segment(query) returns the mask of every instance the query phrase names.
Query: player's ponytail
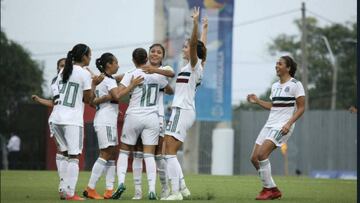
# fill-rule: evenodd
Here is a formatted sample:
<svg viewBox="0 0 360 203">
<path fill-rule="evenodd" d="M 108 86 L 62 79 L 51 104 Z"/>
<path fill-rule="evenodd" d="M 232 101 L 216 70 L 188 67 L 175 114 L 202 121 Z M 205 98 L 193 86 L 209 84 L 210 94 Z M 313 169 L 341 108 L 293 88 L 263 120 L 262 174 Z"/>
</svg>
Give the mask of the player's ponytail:
<svg viewBox="0 0 360 203">
<path fill-rule="evenodd" d="M 74 46 L 72 50 L 68 52 L 67 57 L 65 62 L 65 66 L 63 71 L 62 76 L 63 83 L 66 83 L 71 75 L 72 73 L 73 67 L 73 63 L 76 62 L 81 63 L 83 59 L 83 56 L 89 56 L 90 50 L 90 49 L 87 45 L 83 44 L 78 44 Z"/>
<path fill-rule="evenodd" d="M 73 67 L 73 56 L 72 51 L 69 51 L 67 55 L 66 62 L 65 60 L 65 65 L 64 69 L 62 73 L 62 77 L 63 83 L 66 83 L 67 82 L 69 78 L 72 73 Z"/>
<path fill-rule="evenodd" d="M 284 59 L 284 60 L 286 64 L 286 66 L 290 68 L 289 73 L 291 77 L 294 77 L 297 69 L 297 63 L 289 56 L 281 56 L 280 58 Z"/>
<path fill-rule="evenodd" d="M 102 54 L 100 58 L 96 59 L 96 66 L 101 73 L 104 73 L 106 68 L 106 65 L 109 63 L 113 63 L 114 59 L 114 55 L 111 53 L 106 53 Z"/>
</svg>

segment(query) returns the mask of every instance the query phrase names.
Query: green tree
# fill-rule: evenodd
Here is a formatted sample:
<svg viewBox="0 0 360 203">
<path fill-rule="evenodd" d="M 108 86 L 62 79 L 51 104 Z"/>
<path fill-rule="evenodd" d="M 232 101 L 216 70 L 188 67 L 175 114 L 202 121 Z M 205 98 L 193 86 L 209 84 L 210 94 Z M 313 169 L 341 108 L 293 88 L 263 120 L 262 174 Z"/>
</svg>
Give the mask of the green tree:
<svg viewBox="0 0 360 203">
<path fill-rule="evenodd" d="M 5 33 L 1 30 L 0 39 L 0 51 L 1 55 L 0 66 L 0 78 L 2 78 L 0 89 L 1 94 L 0 101 L 0 110 L 1 114 L 0 119 L 0 133 L 9 133 L 16 126 L 11 126 L 14 121 L 14 116 L 17 112 L 20 104 L 29 102 L 31 99 L 31 94 L 35 94 L 42 95 L 43 72 L 39 67 L 39 65 L 36 61 L 32 60 L 28 52 L 20 45 L 15 42 L 8 39 Z"/>
<path fill-rule="evenodd" d="M 337 91 L 337 95 L 336 109 L 346 109 L 355 104 L 357 100 L 356 91 L 356 86 L 357 82 L 356 77 L 356 55 L 357 23 L 336 24 L 332 24 L 324 27 L 320 27 L 315 18 L 310 17 L 306 19 L 307 25 L 308 40 L 306 45 L 308 52 L 308 74 L 309 103 L 310 109 L 330 109 L 331 101 L 331 94 L 333 69 L 330 60 L 329 54 L 325 44 L 321 37 L 326 36 L 328 40 L 337 61 L 338 70 Z M 298 70 L 295 77 L 301 81 L 301 34 L 293 35 L 281 34 L 275 38 L 268 48 L 271 55 L 283 55 L 283 53 L 287 53 L 293 57 L 298 63 Z M 260 96 L 262 98 L 268 98 L 270 92 L 268 88 L 266 93 Z M 294 20 L 297 26 L 301 31 L 301 20 Z M 248 108 L 248 104 L 242 103 L 241 107 Z"/>
</svg>

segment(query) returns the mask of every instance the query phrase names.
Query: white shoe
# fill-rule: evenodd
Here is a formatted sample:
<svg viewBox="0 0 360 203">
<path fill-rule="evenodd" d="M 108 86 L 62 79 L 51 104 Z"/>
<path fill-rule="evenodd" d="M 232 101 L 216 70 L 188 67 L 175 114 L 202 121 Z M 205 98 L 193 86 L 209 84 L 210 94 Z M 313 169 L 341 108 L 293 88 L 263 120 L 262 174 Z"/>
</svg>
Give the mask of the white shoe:
<svg viewBox="0 0 360 203">
<path fill-rule="evenodd" d="M 160 195 L 160 199 L 167 198 L 170 194 L 170 189 L 168 188 L 162 188 L 161 194 Z"/>
<path fill-rule="evenodd" d="M 180 192 L 178 192 L 170 195 L 166 198 L 162 198 L 161 200 L 183 200 L 183 197 Z"/>
<path fill-rule="evenodd" d="M 191 194 L 188 188 L 186 187 L 182 189 L 181 188 L 180 192 L 182 195 L 182 196 L 186 198 L 190 196 Z"/>
<path fill-rule="evenodd" d="M 141 200 L 142 198 L 142 191 L 140 190 L 135 190 L 135 194 L 133 198 L 131 199 L 134 200 Z"/>
</svg>

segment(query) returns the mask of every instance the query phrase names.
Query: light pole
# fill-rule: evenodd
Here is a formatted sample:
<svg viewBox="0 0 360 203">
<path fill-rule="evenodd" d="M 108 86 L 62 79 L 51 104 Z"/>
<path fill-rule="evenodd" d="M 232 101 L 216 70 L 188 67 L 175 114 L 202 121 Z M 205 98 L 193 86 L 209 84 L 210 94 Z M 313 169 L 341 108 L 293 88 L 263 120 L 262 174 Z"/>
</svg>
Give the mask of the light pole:
<svg viewBox="0 0 360 203">
<path fill-rule="evenodd" d="M 333 76 L 332 83 L 331 100 L 331 110 L 335 110 L 336 106 L 336 102 L 337 86 L 337 75 L 338 77 L 337 68 L 338 70 L 336 60 L 333 53 L 327 38 L 326 36 L 321 36 L 321 37 L 324 41 L 330 55 L 330 61 L 333 67 Z"/>
</svg>

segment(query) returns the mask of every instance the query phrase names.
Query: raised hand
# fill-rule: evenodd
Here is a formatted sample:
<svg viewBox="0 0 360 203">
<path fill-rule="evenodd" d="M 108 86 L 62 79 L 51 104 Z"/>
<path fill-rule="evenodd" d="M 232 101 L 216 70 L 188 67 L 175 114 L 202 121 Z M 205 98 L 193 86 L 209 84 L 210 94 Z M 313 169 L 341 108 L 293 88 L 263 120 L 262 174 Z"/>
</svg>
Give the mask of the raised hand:
<svg viewBox="0 0 360 203">
<path fill-rule="evenodd" d="M 200 13 L 200 7 L 194 7 L 194 9 L 191 17 L 193 18 L 194 22 L 198 22 L 199 17 Z"/>
<path fill-rule="evenodd" d="M 31 97 L 33 101 L 38 101 L 39 97 L 36 95 L 32 95 Z"/>
<path fill-rule="evenodd" d="M 209 18 L 205 17 L 203 18 L 202 19 L 202 27 L 203 31 L 208 29 L 208 19 Z"/>
</svg>

